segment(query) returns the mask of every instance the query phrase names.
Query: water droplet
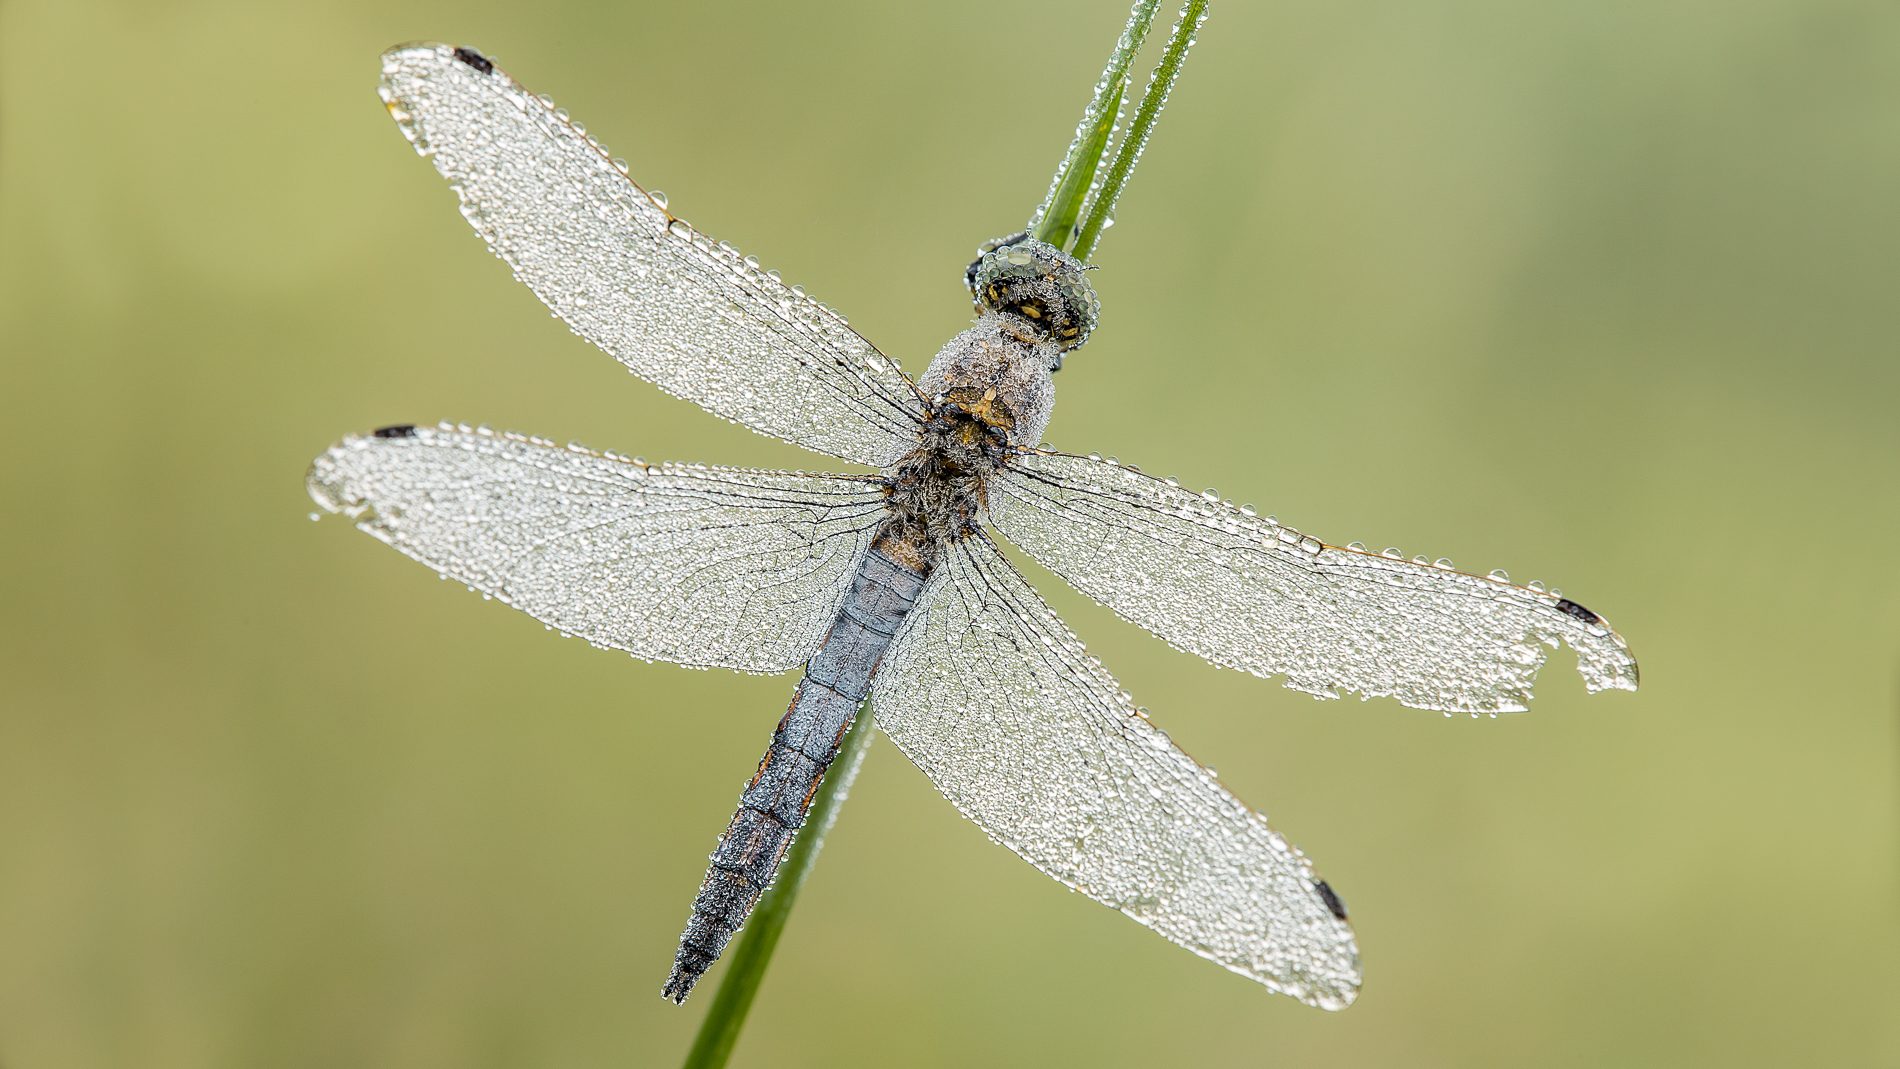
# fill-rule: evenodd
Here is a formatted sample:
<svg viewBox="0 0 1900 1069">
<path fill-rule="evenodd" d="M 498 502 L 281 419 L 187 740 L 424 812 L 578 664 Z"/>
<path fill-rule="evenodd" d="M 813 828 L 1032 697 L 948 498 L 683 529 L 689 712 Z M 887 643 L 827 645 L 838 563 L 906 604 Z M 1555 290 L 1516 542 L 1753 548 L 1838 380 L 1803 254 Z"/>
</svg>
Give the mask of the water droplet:
<svg viewBox="0 0 1900 1069">
<path fill-rule="evenodd" d="M 1563 593 L 1561 588 L 1552 587 L 1549 591 L 1550 595 L 1554 597 L 1561 597 Z"/>
<path fill-rule="evenodd" d="M 568 111 L 564 108 L 556 108 L 554 111 L 555 116 L 563 120 L 568 119 Z"/>
<path fill-rule="evenodd" d="M 1165 484 L 1171 488 L 1177 488 L 1181 485 L 1177 478 L 1170 476 L 1164 480 Z"/>
<path fill-rule="evenodd" d="M 1413 563 L 1424 565 L 1430 565 L 1430 558 L 1425 555 L 1418 555 L 1413 558 Z"/>
<path fill-rule="evenodd" d="M 586 130 L 585 126 L 582 122 L 574 121 L 570 123 L 571 128 L 578 134 L 585 136 Z"/>
<path fill-rule="evenodd" d="M 1451 569 L 1455 567 L 1451 559 L 1445 558 L 1440 558 L 1434 562 L 1434 566 L 1443 569 Z"/>
<path fill-rule="evenodd" d="M 1269 514 L 1263 518 L 1267 524 L 1271 526 L 1279 526 L 1279 522 L 1276 515 Z"/>
<path fill-rule="evenodd" d="M 1350 550 L 1361 552 L 1365 552 L 1366 548 L 1364 544 L 1360 542 L 1355 541 L 1348 544 L 1346 548 Z"/>
<path fill-rule="evenodd" d="M 1102 461 L 1103 459 L 1102 455 L 1096 452 L 1091 452 L 1088 456 L 1089 459 L 1093 461 Z"/>
<path fill-rule="evenodd" d="M 1256 509 L 1254 505 L 1249 502 L 1240 506 L 1240 510 L 1245 516 L 1253 517 L 1257 515 Z"/>
<path fill-rule="evenodd" d="M 543 105 L 551 107 L 553 105 L 553 101 L 551 95 L 545 94 L 541 94 L 536 97 Z"/>
<path fill-rule="evenodd" d="M 318 522 L 321 518 L 321 514 L 315 511 L 308 513 L 308 519 L 312 522 Z"/>
<path fill-rule="evenodd" d="M 1207 487 L 1202 493 L 1202 498 L 1210 502 L 1219 502 L 1220 496 L 1214 487 Z"/>
<path fill-rule="evenodd" d="M 1488 573 L 1488 577 L 1499 582 L 1508 582 L 1509 578 L 1508 573 L 1502 569 L 1495 569 Z"/>
<path fill-rule="evenodd" d="M 1545 586 L 1540 580 L 1532 580 L 1527 584 L 1527 588 L 1540 593 L 1545 592 Z"/>
<path fill-rule="evenodd" d="M 1397 547 L 1387 547 L 1380 555 L 1394 559 L 1403 559 L 1402 551 Z"/>
<path fill-rule="evenodd" d="M 657 190 L 649 190 L 648 194 L 658 207 L 664 210 L 668 207 L 668 200 L 667 196 L 663 191 Z"/>
<path fill-rule="evenodd" d="M 626 160 L 622 158 L 613 158 L 610 162 L 618 171 L 624 175 L 629 172 L 629 166 Z"/>
<path fill-rule="evenodd" d="M 761 266 L 760 261 L 754 256 L 748 255 L 742 258 L 744 263 L 749 269 L 758 270 Z"/>
</svg>

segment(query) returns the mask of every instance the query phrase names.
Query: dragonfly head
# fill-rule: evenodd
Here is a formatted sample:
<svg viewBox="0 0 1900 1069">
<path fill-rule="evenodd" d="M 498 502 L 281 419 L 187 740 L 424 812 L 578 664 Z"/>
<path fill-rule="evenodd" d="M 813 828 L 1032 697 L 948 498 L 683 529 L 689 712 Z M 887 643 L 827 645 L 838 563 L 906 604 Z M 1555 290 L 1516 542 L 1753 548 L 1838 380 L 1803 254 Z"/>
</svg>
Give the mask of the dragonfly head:
<svg viewBox="0 0 1900 1069">
<path fill-rule="evenodd" d="M 966 281 L 979 310 L 1015 317 L 1056 344 L 1063 353 L 1084 344 L 1099 318 L 1099 301 L 1085 277 L 1083 264 L 1052 246 L 1021 234 L 985 244 L 981 257 L 966 270 Z"/>
</svg>

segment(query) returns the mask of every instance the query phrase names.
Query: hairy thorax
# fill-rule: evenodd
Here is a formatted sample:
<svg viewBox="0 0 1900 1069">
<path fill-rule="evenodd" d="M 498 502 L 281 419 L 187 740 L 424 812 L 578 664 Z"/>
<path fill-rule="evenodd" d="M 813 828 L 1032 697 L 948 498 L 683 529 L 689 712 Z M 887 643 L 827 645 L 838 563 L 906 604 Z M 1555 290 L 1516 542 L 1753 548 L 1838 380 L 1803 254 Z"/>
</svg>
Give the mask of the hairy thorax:
<svg viewBox="0 0 1900 1069">
<path fill-rule="evenodd" d="M 918 384 L 928 406 L 916 448 L 883 473 L 888 515 L 873 547 L 899 565 L 927 575 L 947 546 L 979 533 L 986 518 L 988 481 L 1023 451 L 1037 447 L 1053 409 L 1053 376 L 1066 354 L 1086 341 L 1100 311 L 1081 264 L 1054 247 L 1021 233 L 985 244 L 964 275 L 979 316 L 972 328 L 952 339 L 938 354 Z"/>
<path fill-rule="evenodd" d="M 985 519 L 988 479 L 1008 464 L 1013 453 L 1037 445 L 1053 408 L 1052 370 L 1058 349 L 1012 316 L 988 313 L 943 348 L 918 384 L 930 406 L 916 449 L 883 472 L 889 515 L 874 547 L 898 563 L 923 573 L 931 570 L 943 547 L 979 532 Z"/>
</svg>

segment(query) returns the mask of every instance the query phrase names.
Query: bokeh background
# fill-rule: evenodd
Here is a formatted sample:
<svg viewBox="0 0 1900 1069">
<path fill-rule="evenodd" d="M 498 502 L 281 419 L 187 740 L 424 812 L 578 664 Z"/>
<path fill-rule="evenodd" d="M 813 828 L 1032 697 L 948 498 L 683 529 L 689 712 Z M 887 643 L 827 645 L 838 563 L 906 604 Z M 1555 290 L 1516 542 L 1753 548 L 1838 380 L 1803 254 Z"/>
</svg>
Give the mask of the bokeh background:
<svg viewBox="0 0 1900 1069">
<path fill-rule="evenodd" d="M 1877 0 L 1273 2 L 1218 4 L 1098 259 L 1105 326 L 1065 369 L 1050 441 L 1219 489 L 1336 543 L 1354 539 L 1556 584 L 1616 622 L 1644 664 L 1642 692 L 1586 696 L 1565 652 L 1551 661 L 1532 712 L 1476 722 L 1353 700 L 1326 704 L 1173 652 L 1035 571 L 1040 587 L 1162 724 L 1313 856 L 1352 906 L 1367 973 L 1359 1004 L 1331 1015 L 1269 993 L 1064 890 L 982 837 L 886 742 L 877 743 L 775 959 L 734 1065 L 1900 1066 L 1897 531 L 1900 527 L 1900 9 Z M 399 421 L 478 421 L 653 457 L 803 467 L 814 459 L 661 395 L 567 333 L 469 232 L 445 183 L 405 145 L 373 95 L 381 48 L 418 37 L 476 45 L 590 125 L 674 211 L 804 284 L 915 373 L 969 317 L 958 274 L 977 242 L 1017 227 L 1041 194 L 1126 10 L 1121 3 L 287 3 L 10 0 L 0 7 L 0 582 L 0 1067 L 663 1066 L 679 1062 L 708 999 L 676 1008 L 657 997 L 706 857 L 791 690 L 791 682 L 647 665 L 558 638 L 332 520 L 310 523 L 304 466 L 341 433 Z"/>
</svg>

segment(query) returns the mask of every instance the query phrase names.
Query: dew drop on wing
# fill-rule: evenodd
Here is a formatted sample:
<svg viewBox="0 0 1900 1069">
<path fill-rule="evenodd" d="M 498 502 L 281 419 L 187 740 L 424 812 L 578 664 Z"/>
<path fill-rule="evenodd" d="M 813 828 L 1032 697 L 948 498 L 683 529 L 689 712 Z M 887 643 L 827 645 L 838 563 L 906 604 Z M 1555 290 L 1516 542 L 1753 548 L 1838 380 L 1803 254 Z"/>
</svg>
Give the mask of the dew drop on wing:
<svg viewBox="0 0 1900 1069">
<path fill-rule="evenodd" d="M 1324 880 L 1319 880 L 1314 883 L 1314 888 L 1324 903 L 1336 918 L 1342 921 L 1348 919 L 1348 911 L 1343 901 Z"/>
<path fill-rule="evenodd" d="M 382 427 L 373 431 L 373 437 L 381 439 L 411 438 L 416 437 L 416 429 L 414 424 L 401 424 Z"/>
<path fill-rule="evenodd" d="M 1587 624 L 1596 625 L 1600 623 L 1600 617 L 1580 604 L 1570 600 L 1560 598 L 1555 605 L 1558 610 Z"/>
<path fill-rule="evenodd" d="M 472 48 L 459 47 L 454 50 L 454 57 L 461 62 L 483 74 L 488 74 L 492 72 L 493 68 L 492 62 L 478 51 Z"/>
</svg>

